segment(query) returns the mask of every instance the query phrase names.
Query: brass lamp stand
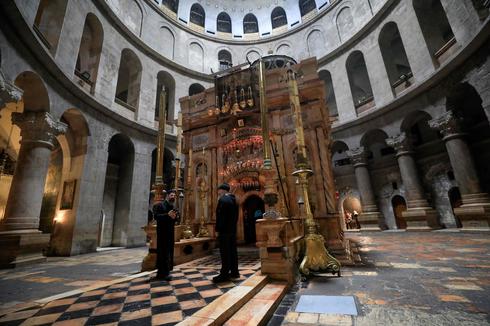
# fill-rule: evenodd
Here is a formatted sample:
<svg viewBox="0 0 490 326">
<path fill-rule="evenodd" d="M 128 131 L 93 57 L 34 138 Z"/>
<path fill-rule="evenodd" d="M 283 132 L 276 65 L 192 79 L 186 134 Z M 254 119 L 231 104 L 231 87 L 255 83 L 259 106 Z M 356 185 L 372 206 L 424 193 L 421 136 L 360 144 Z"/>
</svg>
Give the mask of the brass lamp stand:
<svg viewBox="0 0 490 326">
<path fill-rule="evenodd" d="M 205 224 L 205 219 L 206 197 L 206 193 L 208 189 L 207 190 L 206 184 L 204 180 L 201 180 L 201 182 L 199 186 L 199 196 L 201 208 L 200 226 L 199 231 L 196 237 L 209 237 L 209 232 Z"/>
<path fill-rule="evenodd" d="M 291 174 L 297 177 L 303 197 L 306 217 L 305 220 L 305 234 L 304 238 L 305 244 L 305 254 L 299 268 L 301 273 L 306 276 L 312 271 L 325 271 L 340 276 L 340 265 L 339 261 L 329 254 L 324 244 L 324 238 L 319 232 L 315 221 L 311 209 L 308 191 L 308 179 L 313 173 L 309 166 L 306 150 L 301 109 L 297 82 L 296 77 L 296 73 L 290 67 L 287 73 L 287 77 L 290 101 L 291 108 L 295 125 L 295 129 L 298 148 L 296 170 Z"/>
<path fill-rule="evenodd" d="M 187 172 L 188 170 L 187 176 L 186 207 L 184 219 L 184 228 L 182 232 L 182 237 L 185 239 L 190 239 L 194 237 L 194 235 L 191 228 L 189 219 L 190 213 L 190 202 L 193 193 L 191 184 L 192 176 L 192 148 L 189 148 L 189 152 L 187 166 Z"/>
</svg>

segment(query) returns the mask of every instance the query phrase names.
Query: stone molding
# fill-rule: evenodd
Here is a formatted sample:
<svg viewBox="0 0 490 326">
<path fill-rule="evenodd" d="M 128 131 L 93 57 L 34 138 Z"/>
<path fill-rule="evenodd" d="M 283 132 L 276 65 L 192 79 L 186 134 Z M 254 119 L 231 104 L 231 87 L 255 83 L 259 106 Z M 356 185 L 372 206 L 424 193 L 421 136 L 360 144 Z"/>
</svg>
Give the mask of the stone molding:
<svg viewBox="0 0 490 326">
<path fill-rule="evenodd" d="M 43 112 L 26 112 L 22 113 L 14 112 L 12 115 L 12 123 L 20 127 L 21 131 L 21 143 L 23 144 L 28 143 L 35 144 L 39 146 L 45 146 L 53 150 L 55 143 L 55 138 L 59 135 L 66 133 L 68 126 L 67 124 L 55 120 L 50 113 L 42 111 Z"/>
<path fill-rule="evenodd" d="M 407 136 L 405 132 L 403 132 L 395 136 L 387 138 L 385 141 L 388 146 L 393 147 L 396 151 L 396 157 L 398 157 L 404 155 L 411 155 L 414 153 L 412 149 L 412 146 L 410 142 L 410 138 L 408 137 Z"/>
<path fill-rule="evenodd" d="M 351 160 L 352 163 L 354 167 L 367 166 L 368 162 L 367 152 L 363 146 L 356 148 L 347 151 L 347 154 Z"/>
<path fill-rule="evenodd" d="M 23 92 L 21 89 L 16 86 L 6 78 L 2 70 L 0 68 L 0 110 L 5 107 L 7 103 L 18 102 L 22 98 Z"/>
<path fill-rule="evenodd" d="M 453 111 L 447 111 L 438 117 L 428 121 L 430 128 L 437 130 L 443 135 L 443 140 L 447 141 L 454 138 L 461 138 L 466 134 L 462 131 L 461 124 L 461 119 L 454 115 Z"/>
</svg>

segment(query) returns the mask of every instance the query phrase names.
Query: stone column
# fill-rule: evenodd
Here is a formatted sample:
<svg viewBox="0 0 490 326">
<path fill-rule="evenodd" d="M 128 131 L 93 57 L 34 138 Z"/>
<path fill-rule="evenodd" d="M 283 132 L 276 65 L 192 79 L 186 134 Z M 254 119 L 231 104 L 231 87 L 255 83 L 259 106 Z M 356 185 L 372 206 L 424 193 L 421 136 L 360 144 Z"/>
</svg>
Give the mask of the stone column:
<svg viewBox="0 0 490 326">
<path fill-rule="evenodd" d="M 378 221 L 382 216 L 377 206 L 368 169 L 367 154 L 363 147 L 361 147 L 346 151 L 351 160 L 354 167 L 357 184 L 360 194 L 363 211 L 359 214 L 358 220 L 361 226 L 361 230 L 380 230 Z"/>
<path fill-rule="evenodd" d="M 48 112 L 26 112 L 24 113 L 13 113 L 12 122 L 20 127 L 22 140 L 15 172 L 12 182 L 5 211 L 5 216 L 0 225 L 0 240 L 2 244 L 0 254 L 0 264 L 5 265 L 4 263 L 16 265 L 27 260 L 37 260 L 42 257 L 41 252 L 49 241 L 49 234 L 43 234 L 38 230 L 39 224 L 39 217 L 44 191 L 46 176 L 50 160 L 51 151 L 54 147 L 56 135 L 66 132 L 67 126 L 63 123 L 54 120 Z M 22 258 L 24 254 L 30 256 Z M 5 260 L 7 254 L 10 256 Z"/>
<path fill-rule="evenodd" d="M 402 213 L 407 223 L 407 230 L 429 230 L 439 228 L 437 213 L 428 203 L 424 195 L 423 187 L 417 172 L 416 163 L 413 156 L 414 152 L 413 153 L 409 139 L 404 132 L 396 136 L 386 139 L 387 145 L 395 149 L 402 180 L 406 191 L 407 205 L 408 210 Z"/>
<path fill-rule="evenodd" d="M 464 138 L 465 134 L 462 132 L 460 119 L 455 116 L 452 111 L 447 111 L 439 117 L 429 121 L 429 127 L 437 130 L 442 134 L 449 157 L 452 168 L 462 196 L 463 205 L 461 207 L 454 209 L 454 213 L 462 222 L 463 228 L 474 229 L 489 229 L 490 225 L 490 198 L 488 194 L 482 192 L 477 173 L 470 149 Z"/>
</svg>

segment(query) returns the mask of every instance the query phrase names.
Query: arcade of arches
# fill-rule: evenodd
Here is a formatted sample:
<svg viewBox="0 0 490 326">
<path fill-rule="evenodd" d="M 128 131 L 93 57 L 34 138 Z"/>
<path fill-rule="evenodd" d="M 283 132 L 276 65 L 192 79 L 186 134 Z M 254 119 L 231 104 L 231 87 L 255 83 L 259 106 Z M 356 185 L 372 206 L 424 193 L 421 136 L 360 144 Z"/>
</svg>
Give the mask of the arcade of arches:
<svg viewBox="0 0 490 326">
<path fill-rule="evenodd" d="M 157 179 L 158 131 L 164 134 L 162 177 L 166 190 L 176 190 L 180 219 L 176 231 L 175 259 L 185 264 L 217 249 L 215 226 L 218 184 L 228 182 L 239 206 L 237 241 L 242 251 L 257 255 L 263 275 L 291 283 L 303 253 L 304 220 L 310 209 L 326 250 L 347 267 L 362 263 L 358 245 L 370 237 L 411 237 L 410 232 L 429 232 L 450 242 L 452 235 L 479 234 L 490 231 L 490 2 L 473 0 L 335 0 L 267 1 L 65 0 L 0 0 L 0 269 L 46 262 L 53 257 L 71 257 L 119 248 L 149 248 L 148 256 L 154 253 L 151 230 L 152 189 Z M 311 171 L 306 192 L 293 172 L 306 165 Z M 300 115 L 305 148 L 298 140 Z M 265 59 L 263 75 L 259 76 L 259 58 Z M 294 115 L 296 97 L 302 114 Z M 274 232 L 271 225 L 282 223 Z"/>
</svg>

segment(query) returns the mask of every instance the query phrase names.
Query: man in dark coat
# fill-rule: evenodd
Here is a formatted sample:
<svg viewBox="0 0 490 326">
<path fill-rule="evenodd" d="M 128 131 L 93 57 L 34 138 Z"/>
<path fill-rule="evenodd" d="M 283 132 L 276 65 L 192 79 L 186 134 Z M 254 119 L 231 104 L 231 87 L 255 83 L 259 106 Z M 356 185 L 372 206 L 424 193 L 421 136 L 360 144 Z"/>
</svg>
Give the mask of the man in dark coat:
<svg viewBox="0 0 490 326">
<path fill-rule="evenodd" d="M 157 261 L 156 265 L 158 270 L 157 274 L 157 278 L 166 280 L 170 280 L 169 274 L 173 267 L 174 237 L 174 227 L 177 213 L 174 209 L 175 197 L 176 199 L 175 192 L 170 192 L 164 201 L 156 203 L 153 207 L 153 215 L 157 222 Z"/>
<path fill-rule="evenodd" d="M 218 187 L 218 194 L 219 198 L 216 211 L 216 231 L 218 234 L 218 239 L 222 266 L 220 274 L 213 278 L 213 282 L 217 283 L 227 281 L 231 278 L 239 278 L 238 261 L 237 253 L 236 238 L 238 215 L 238 207 L 234 194 L 229 193 L 230 187 L 226 182 Z"/>
</svg>

